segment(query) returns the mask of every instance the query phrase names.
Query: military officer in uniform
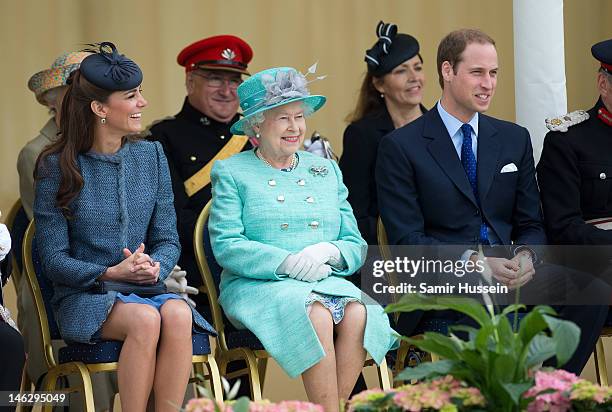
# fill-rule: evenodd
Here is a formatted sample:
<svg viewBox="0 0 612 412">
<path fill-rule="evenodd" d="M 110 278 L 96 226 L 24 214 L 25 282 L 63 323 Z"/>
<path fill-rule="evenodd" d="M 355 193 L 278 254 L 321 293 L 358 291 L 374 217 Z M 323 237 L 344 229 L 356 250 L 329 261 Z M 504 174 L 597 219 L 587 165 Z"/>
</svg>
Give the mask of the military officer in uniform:
<svg viewBox="0 0 612 412">
<path fill-rule="evenodd" d="M 232 136 L 230 126 L 240 118 L 237 113 L 239 106 L 236 89 L 242 82 L 242 75 L 248 75 L 247 66 L 253 55 L 251 47 L 243 40 L 235 36 L 221 35 L 203 39 L 187 46 L 179 54 L 177 58 L 178 64 L 185 67 L 187 95 L 180 113 L 173 116 L 154 123 L 149 132 L 151 139 L 161 141 L 169 164 L 174 192 L 178 229 L 182 250 L 179 265 L 186 270 L 189 284 L 196 286 L 203 284 L 195 261 L 192 238 L 196 221 L 202 209 L 211 197 L 210 171 L 215 160 L 226 158 L 245 149 L 253 148 L 245 136 Z"/>
<path fill-rule="evenodd" d="M 594 107 L 590 110 L 573 112 L 559 118 L 547 120 L 547 126 L 551 131 L 546 135 L 543 150 L 537 171 L 548 237 L 553 244 L 568 245 L 612 245 L 612 208 L 612 39 L 596 43 L 591 49 L 592 55 L 601 63 L 597 76 L 597 86 L 600 97 Z M 591 248 L 599 251 L 597 256 L 590 255 L 588 260 L 574 254 L 574 259 L 565 259 L 567 263 L 586 261 L 598 265 L 605 264 L 612 256 L 607 248 Z M 598 262 L 592 262 L 594 256 Z"/>
</svg>

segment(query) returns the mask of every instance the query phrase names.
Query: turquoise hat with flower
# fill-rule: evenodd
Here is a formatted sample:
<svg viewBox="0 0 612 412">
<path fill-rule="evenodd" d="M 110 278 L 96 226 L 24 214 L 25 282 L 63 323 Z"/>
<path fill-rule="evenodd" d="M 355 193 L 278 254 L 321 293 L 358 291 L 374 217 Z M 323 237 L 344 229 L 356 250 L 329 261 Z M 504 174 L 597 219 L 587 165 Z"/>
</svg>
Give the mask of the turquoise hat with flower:
<svg viewBox="0 0 612 412">
<path fill-rule="evenodd" d="M 311 95 L 307 87 L 310 82 L 306 77 L 310 74 L 314 74 L 316 70 L 316 64 L 309 68 L 306 76 L 293 68 L 287 67 L 270 68 L 254 74 L 240 85 L 237 90 L 241 108 L 243 112 L 243 117 L 231 126 L 231 134 L 245 134 L 245 127 L 250 118 L 257 114 L 285 104 L 300 101 L 306 106 L 305 111 L 310 114 L 320 109 L 326 103 L 326 97 L 321 95 Z M 321 80 L 326 76 L 319 76 L 312 80 Z"/>
</svg>

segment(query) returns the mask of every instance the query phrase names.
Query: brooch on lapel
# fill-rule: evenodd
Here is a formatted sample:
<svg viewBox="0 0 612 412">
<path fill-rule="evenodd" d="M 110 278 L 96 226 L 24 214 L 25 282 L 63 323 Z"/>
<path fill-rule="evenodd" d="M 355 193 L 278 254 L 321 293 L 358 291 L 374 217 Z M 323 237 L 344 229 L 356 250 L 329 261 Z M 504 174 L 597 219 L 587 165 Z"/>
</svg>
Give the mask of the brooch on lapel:
<svg viewBox="0 0 612 412">
<path fill-rule="evenodd" d="M 311 166 L 309 169 L 309 173 L 316 177 L 317 176 L 325 177 L 328 173 L 328 168 L 325 166 Z"/>
</svg>

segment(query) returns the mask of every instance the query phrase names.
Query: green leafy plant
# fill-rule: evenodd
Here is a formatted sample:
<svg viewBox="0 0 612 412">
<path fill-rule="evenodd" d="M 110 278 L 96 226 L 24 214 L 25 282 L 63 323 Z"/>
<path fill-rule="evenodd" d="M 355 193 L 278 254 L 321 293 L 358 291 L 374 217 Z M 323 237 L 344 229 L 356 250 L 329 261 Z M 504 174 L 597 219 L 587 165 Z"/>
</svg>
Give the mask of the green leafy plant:
<svg viewBox="0 0 612 412">
<path fill-rule="evenodd" d="M 415 367 L 406 368 L 396 379 L 403 380 L 427 380 L 446 375 L 450 375 L 471 386 L 478 388 L 487 401 L 488 409 L 503 412 L 522 411 L 529 401 L 522 396 L 534 383 L 532 371 L 549 358 L 556 357 L 558 367 L 565 364 L 578 346 L 580 330 L 574 323 L 557 318 L 555 310 L 548 306 L 535 306 L 518 321 L 519 311 L 525 309 L 524 305 L 515 304 L 505 307 L 501 312 L 495 313 L 493 304 L 483 305 L 474 299 L 461 297 L 438 297 L 410 294 L 401 298 L 399 302 L 389 305 L 386 312 L 409 312 L 419 310 L 451 310 L 462 313 L 473 319 L 477 327 L 458 325 L 449 327 L 449 336 L 434 332 L 427 332 L 419 339 L 401 338 L 422 350 L 439 355 L 443 360 L 437 362 L 423 363 Z M 461 339 L 456 332 L 467 334 L 468 340 Z M 509 319 L 509 315 L 514 315 L 513 325 Z"/>
</svg>

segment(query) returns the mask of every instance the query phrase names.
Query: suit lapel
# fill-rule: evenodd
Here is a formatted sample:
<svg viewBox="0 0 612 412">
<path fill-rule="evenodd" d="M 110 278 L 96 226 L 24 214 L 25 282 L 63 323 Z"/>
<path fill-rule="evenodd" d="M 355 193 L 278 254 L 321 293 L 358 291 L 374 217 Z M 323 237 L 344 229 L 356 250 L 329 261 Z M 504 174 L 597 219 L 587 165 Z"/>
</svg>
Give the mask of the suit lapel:
<svg viewBox="0 0 612 412">
<path fill-rule="evenodd" d="M 431 142 L 427 147 L 430 153 L 447 176 L 448 176 L 458 189 L 463 194 L 476 206 L 478 206 L 466 174 L 447 130 L 439 115 L 438 111 L 435 108 L 424 115 L 425 121 L 423 137 L 431 140 Z"/>
<path fill-rule="evenodd" d="M 497 172 L 498 163 L 498 159 L 501 147 L 498 141 L 495 137 L 497 131 L 484 115 L 480 114 L 479 119 L 478 150 L 477 165 L 478 190 L 481 203 L 485 199 L 491 187 L 492 182 Z"/>
</svg>

